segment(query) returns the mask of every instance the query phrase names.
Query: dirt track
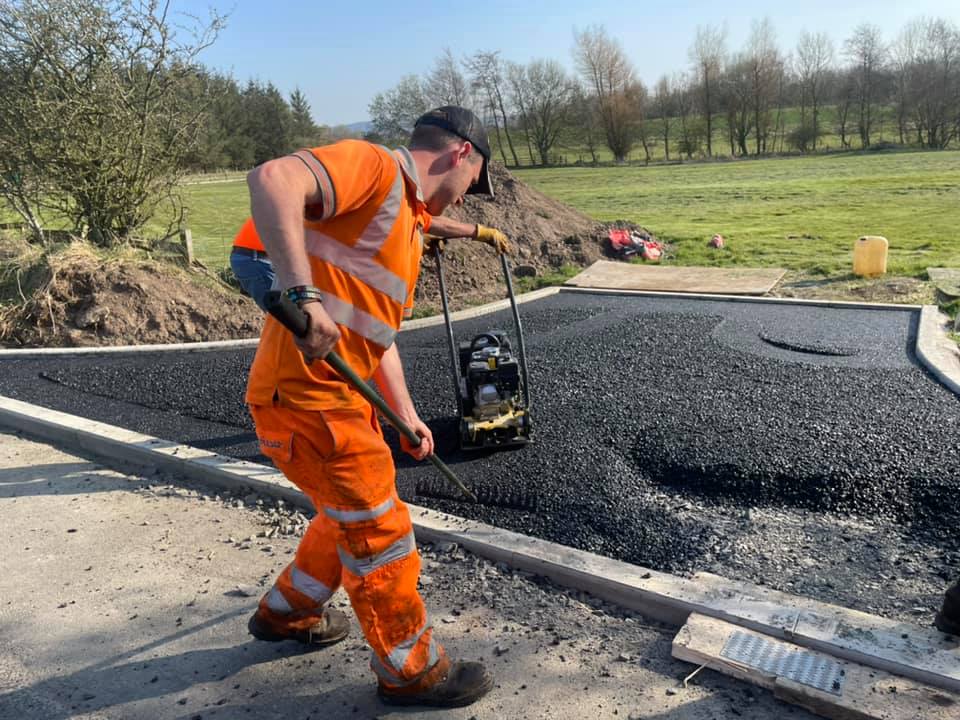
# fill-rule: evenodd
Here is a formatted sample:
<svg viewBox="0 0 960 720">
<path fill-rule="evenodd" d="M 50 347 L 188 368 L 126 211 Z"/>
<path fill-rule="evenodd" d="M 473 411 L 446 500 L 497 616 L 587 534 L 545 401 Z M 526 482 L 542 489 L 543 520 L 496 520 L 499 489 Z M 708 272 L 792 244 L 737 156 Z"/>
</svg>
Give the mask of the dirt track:
<svg viewBox="0 0 960 720">
<path fill-rule="evenodd" d="M 170 478 L 119 473 L 56 449 L 0 432 L 0 538 L 8 548 L 0 560 L 0 720 L 83 718 L 89 720 L 158 720 L 222 718 L 286 719 L 293 718 L 438 718 L 438 712 L 392 711 L 375 700 L 367 650 L 354 620 L 348 640 L 329 649 L 304 653 L 296 643 L 261 643 L 246 634 L 246 619 L 275 572 L 289 561 L 294 536 L 261 537 L 279 521 L 296 521 L 272 503 L 217 496 Z M 785 714 L 803 720 L 812 716 L 776 701 L 769 694 L 705 670 L 687 689 L 679 681 L 695 668 L 670 658 L 671 631 L 589 597 L 566 592 L 466 554 L 454 547 L 424 548 L 423 595 L 444 645 L 457 656 L 485 660 L 498 682 L 492 694 L 473 707 L 441 713 L 444 718 L 512 719 L 653 718 L 664 720 L 760 720 Z"/>
</svg>

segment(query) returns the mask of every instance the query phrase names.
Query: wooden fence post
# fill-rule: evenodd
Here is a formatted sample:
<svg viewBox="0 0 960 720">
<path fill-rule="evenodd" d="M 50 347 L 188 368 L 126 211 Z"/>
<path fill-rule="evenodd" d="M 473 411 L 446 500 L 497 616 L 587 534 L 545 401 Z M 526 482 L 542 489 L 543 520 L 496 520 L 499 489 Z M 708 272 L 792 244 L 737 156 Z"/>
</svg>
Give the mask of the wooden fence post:
<svg viewBox="0 0 960 720">
<path fill-rule="evenodd" d="M 192 233 L 189 228 L 180 228 L 179 236 L 183 247 L 183 252 L 189 265 L 192 265 L 194 261 L 194 255 L 192 237 Z"/>
</svg>

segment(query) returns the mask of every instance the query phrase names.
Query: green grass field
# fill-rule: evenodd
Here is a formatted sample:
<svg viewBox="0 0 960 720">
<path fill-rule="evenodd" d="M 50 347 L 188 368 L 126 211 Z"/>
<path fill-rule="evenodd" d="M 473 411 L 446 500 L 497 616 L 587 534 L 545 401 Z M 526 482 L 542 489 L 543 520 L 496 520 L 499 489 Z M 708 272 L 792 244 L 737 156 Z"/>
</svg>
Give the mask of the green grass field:
<svg viewBox="0 0 960 720">
<path fill-rule="evenodd" d="M 920 276 L 928 266 L 960 266 L 960 151 L 829 155 L 675 165 L 518 170 L 515 174 L 527 184 L 602 221 L 629 220 L 649 228 L 661 239 L 675 244 L 677 264 L 769 266 L 831 274 L 849 272 L 854 241 L 861 235 L 884 235 L 890 243 L 888 271 L 895 274 Z M 722 233 L 729 242 L 723 251 L 710 250 L 705 243 L 715 233 Z"/>
<path fill-rule="evenodd" d="M 524 182 L 602 221 L 627 219 L 649 228 L 660 238 L 674 244 L 676 256 L 670 261 L 687 265 L 727 265 L 772 266 L 828 274 L 843 274 L 850 270 L 853 243 L 862 234 L 887 236 L 890 244 L 889 271 L 895 274 L 921 276 L 927 266 L 960 266 L 960 151 L 928 152 L 854 153 L 671 165 L 517 170 L 516 175 Z M 197 256 L 211 268 L 225 267 L 233 236 L 250 211 L 246 185 L 240 177 L 226 181 L 184 185 L 183 191 Z M 709 236 L 721 232 L 728 240 L 727 248 L 717 252 L 706 247 Z"/>
</svg>

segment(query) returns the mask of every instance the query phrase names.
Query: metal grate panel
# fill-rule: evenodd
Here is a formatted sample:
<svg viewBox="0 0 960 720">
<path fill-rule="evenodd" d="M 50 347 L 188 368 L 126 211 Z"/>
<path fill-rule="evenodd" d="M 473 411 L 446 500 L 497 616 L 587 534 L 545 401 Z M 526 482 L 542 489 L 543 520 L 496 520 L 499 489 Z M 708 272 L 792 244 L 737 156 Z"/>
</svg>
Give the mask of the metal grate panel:
<svg viewBox="0 0 960 720">
<path fill-rule="evenodd" d="M 837 661 L 825 659 L 807 651 L 789 648 L 780 643 L 767 640 L 761 637 L 740 631 L 736 631 L 725 644 L 720 656 L 760 670 L 769 675 L 785 678 L 838 696 L 842 694 L 842 685 L 845 672 Z"/>
</svg>

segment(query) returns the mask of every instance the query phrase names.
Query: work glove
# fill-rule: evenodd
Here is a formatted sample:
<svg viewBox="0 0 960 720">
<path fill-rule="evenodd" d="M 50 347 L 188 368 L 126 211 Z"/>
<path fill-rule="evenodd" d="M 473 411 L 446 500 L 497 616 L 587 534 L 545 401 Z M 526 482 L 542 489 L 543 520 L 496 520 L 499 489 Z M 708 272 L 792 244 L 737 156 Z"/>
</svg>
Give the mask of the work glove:
<svg viewBox="0 0 960 720">
<path fill-rule="evenodd" d="M 426 233 L 423 236 L 424 244 L 424 250 L 431 255 L 436 247 L 442 253 L 445 249 L 448 241 L 444 238 Z"/>
<path fill-rule="evenodd" d="M 512 250 L 507 236 L 499 230 L 478 224 L 475 236 L 476 240 L 486 243 L 495 249 L 500 254 L 507 254 Z"/>
</svg>

